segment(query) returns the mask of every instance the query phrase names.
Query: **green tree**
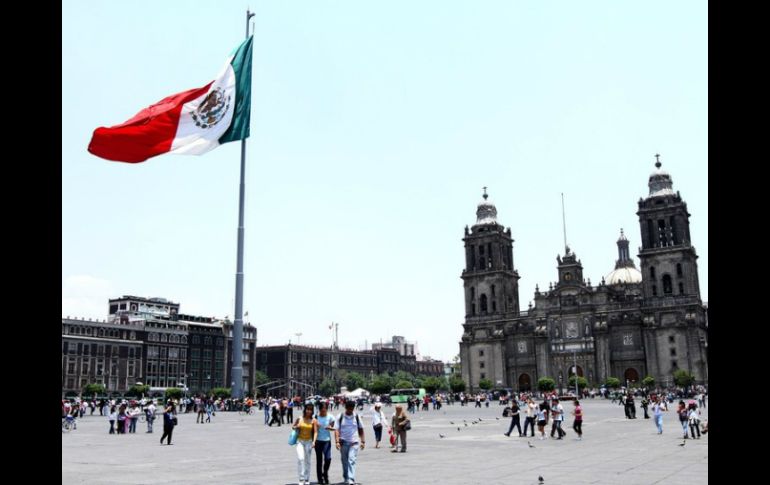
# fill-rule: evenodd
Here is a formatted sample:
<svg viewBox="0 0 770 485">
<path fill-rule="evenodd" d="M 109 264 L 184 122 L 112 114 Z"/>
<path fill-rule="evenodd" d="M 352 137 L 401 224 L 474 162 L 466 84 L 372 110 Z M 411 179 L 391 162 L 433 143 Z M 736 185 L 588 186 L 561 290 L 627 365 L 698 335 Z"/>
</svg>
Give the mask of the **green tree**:
<svg viewBox="0 0 770 485">
<path fill-rule="evenodd" d="M 320 385 L 318 391 L 321 395 L 326 396 L 330 396 L 335 395 L 339 392 L 339 387 L 335 381 L 329 378 L 325 378 Z"/>
<path fill-rule="evenodd" d="M 148 385 L 140 385 L 136 384 L 132 385 L 126 393 L 126 396 L 142 397 L 143 396 L 149 394 L 150 386 Z"/>
<path fill-rule="evenodd" d="M 579 390 L 583 390 L 588 384 L 587 380 L 584 376 L 579 376 L 578 379 L 578 386 Z M 573 374 L 569 379 L 569 387 L 574 390 L 575 382 L 575 377 L 577 377 Z"/>
<path fill-rule="evenodd" d="M 619 387 L 620 387 L 620 381 L 618 378 L 612 377 L 607 377 L 605 381 L 605 386 L 609 388 L 615 389 Z"/>
<path fill-rule="evenodd" d="M 183 390 L 179 388 L 171 387 L 172 388 L 167 388 L 165 392 L 165 398 L 168 399 L 178 399 L 182 398 L 184 394 Z"/>
<path fill-rule="evenodd" d="M 678 370 L 674 371 L 673 375 L 674 381 L 677 386 L 683 387 L 687 387 L 693 384 L 695 380 L 694 376 L 682 368 Z"/>
<path fill-rule="evenodd" d="M 412 388 L 414 384 L 410 381 L 404 380 L 399 380 L 395 386 L 395 388 L 400 389 L 405 389 Z"/>
<path fill-rule="evenodd" d="M 445 376 L 441 376 L 436 378 L 439 380 L 439 385 L 437 389 L 440 391 L 448 391 L 450 388 L 447 378 Z"/>
<path fill-rule="evenodd" d="M 484 378 L 486 379 L 481 379 L 479 382 L 479 386 L 481 389 L 488 390 L 492 388 L 493 386 L 492 380 Z"/>
<path fill-rule="evenodd" d="M 651 388 L 655 386 L 655 379 L 653 376 L 647 375 L 642 381 L 643 386 L 647 388 Z"/>
<path fill-rule="evenodd" d="M 542 392 L 548 392 L 554 390 L 555 386 L 555 381 L 551 378 L 546 376 L 539 379 L 537 383 L 537 388 Z"/>
<path fill-rule="evenodd" d="M 449 385 L 452 391 L 457 393 L 460 392 L 464 392 L 466 388 L 466 384 L 462 378 L 457 375 L 451 377 L 449 381 Z"/>
<path fill-rule="evenodd" d="M 352 391 L 358 388 L 362 388 L 366 386 L 366 378 L 359 373 L 355 372 L 351 372 L 346 376 L 345 383 L 348 388 L 348 391 Z"/>
<path fill-rule="evenodd" d="M 217 397 L 225 399 L 231 397 L 231 388 L 217 387 L 217 388 L 210 389 L 209 394 L 214 396 Z"/>
<path fill-rule="evenodd" d="M 98 395 L 102 395 L 106 394 L 106 389 L 104 385 L 96 383 L 98 384 L 90 384 L 86 385 L 83 389 L 82 394 L 88 396 Z"/>
<path fill-rule="evenodd" d="M 379 394 L 384 394 L 389 393 L 392 388 L 391 378 L 386 374 L 381 374 L 374 376 L 368 388 L 372 393 Z"/>
<path fill-rule="evenodd" d="M 442 381 L 437 377 L 430 376 L 425 378 L 422 383 L 422 387 L 424 387 L 427 393 L 434 394 L 442 385 Z"/>
<path fill-rule="evenodd" d="M 254 383 L 255 387 L 266 383 L 270 382 L 270 379 L 267 374 L 259 370 L 256 370 L 254 374 Z"/>
<path fill-rule="evenodd" d="M 408 388 L 415 387 L 415 378 L 413 374 L 403 371 L 398 371 L 393 374 L 395 382 L 404 381 L 410 381 L 410 385 L 406 387 Z M 400 387 L 399 385 L 395 387 Z"/>
</svg>

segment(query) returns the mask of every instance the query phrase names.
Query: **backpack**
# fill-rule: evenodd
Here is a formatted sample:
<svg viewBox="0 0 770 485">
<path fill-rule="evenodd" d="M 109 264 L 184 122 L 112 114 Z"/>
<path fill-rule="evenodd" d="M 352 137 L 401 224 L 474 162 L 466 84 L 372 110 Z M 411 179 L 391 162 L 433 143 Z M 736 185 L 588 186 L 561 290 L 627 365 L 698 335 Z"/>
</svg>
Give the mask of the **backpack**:
<svg viewBox="0 0 770 485">
<path fill-rule="evenodd" d="M 360 422 L 359 416 L 357 413 L 353 413 L 356 419 L 357 427 L 357 429 L 362 428 L 362 426 Z M 342 417 L 345 413 L 341 413 L 338 419 L 338 428 L 337 428 L 341 433 L 341 423 Z"/>
</svg>

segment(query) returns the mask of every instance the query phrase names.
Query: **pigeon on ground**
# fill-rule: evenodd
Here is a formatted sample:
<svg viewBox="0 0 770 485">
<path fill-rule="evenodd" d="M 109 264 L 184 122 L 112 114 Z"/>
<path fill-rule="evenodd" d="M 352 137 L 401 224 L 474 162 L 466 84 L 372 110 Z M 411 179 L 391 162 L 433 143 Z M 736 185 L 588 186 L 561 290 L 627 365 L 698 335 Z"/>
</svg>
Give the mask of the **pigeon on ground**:
<svg viewBox="0 0 770 485">
<path fill-rule="evenodd" d="M 687 441 L 683 441 L 682 443 L 677 446 L 684 447 L 686 443 L 686 442 Z"/>
<path fill-rule="evenodd" d="M 450 421 L 450 424 L 454 425 L 454 422 Z"/>
<path fill-rule="evenodd" d="M 541 476 L 539 476 L 538 479 L 539 482 L 542 483 L 544 482 L 544 478 Z"/>
<path fill-rule="evenodd" d="M 527 443 L 529 448 L 533 448 L 536 446 L 532 444 L 531 443 L 529 440 Z"/>
<path fill-rule="evenodd" d="M 457 431 L 460 431 L 462 429 L 459 427 L 457 427 Z"/>
<path fill-rule="evenodd" d="M 439 434 L 440 439 L 441 438 L 445 438 L 445 435 L 441 434 Z"/>
<path fill-rule="evenodd" d="M 468 426 L 466 422 L 464 425 L 466 428 Z"/>
<path fill-rule="evenodd" d="M 478 418 L 478 421 L 482 421 L 482 418 Z"/>
<path fill-rule="evenodd" d="M 496 417 L 496 420 L 499 420 L 499 417 Z"/>
</svg>

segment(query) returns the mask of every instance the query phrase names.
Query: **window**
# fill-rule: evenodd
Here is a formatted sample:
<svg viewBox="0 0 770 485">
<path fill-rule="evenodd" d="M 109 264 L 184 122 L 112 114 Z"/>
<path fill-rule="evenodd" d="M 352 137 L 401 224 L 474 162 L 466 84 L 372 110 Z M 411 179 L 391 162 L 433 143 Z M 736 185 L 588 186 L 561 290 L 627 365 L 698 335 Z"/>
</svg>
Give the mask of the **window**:
<svg viewBox="0 0 770 485">
<path fill-rule="evenodd" d="M 103 361 L 99 360 L 96 365 L 96 375 L 98 376 L 102 376 L 104 373 L 104 365 Z"/>
<path fill-rule="evenodd" d="M 484 355 L 484 350 L 480 350 L 478 351 L 479 353 L 479 357 L 483 357 Z"/>
<path fill-rule="evenodd" d="M 475 300 L 475 287 L 471 287 L 471 299 L 472 301 Z"/>
<path fill-rule="evenodd" d="M 191 359 L 194 361 L 196 361 L 200 359 L 200 349 L 194 348 L 192 349 L 191 350 Z"/>
<path fill-rule="evenodd" d="M 662 279 L 663 285 L 663 290 L 664 294 L 671 294 L 673 293 L 672 286 L 672 280 L 670 275 L 666 274 L 664 274 Z"/>
<path fill-rule="evenodd" d="M 474 315 L 476 314 L 476 307 L 475 303 L 472 303 L 471 306 L 471 314 Z"/>
<path fill-rule="evenodd" d="M 86 375 L 89 373 L 90 367 L 89 359 L 82 359 L 81 366 L 81 374 Z"/>
<path fill-rule="evenodd" d="M 650 278 L 654 279 L 655 277 L 655 269 L 652 265 L 649 269 L 650 274 Z"/>
<path fill-rule="evenodd" d="M 212 337 L 208 336 L 207 336 L 205 337 L 204 338 L 204 345 L 212 345 L 213 341 Z"/>
<path fill-rule="evenodd" d="M 492 301 L 492 312 L 496 312 L 496 302 L 494 301 Z"/>
<path fill-rule="evenodd" d="M 160 347 L 160 358 L 163 359 L 167 358 L 168 348 L 169 347 Z"/>
<path fill-rule="evenodd" d="M 481 379 L 485 379 L 486 377 L 485 373 L 481 373 L 480 376 Z"/>
<path fill-rule="evenodd" d="M 161 342 L 168 342 L 168 335 L 164 333 L 165 334 L 161 334 L 160 339 Z"/>
<path fill-rule="evenodd" d="M 91 346 L 90 344 L 85 344 L 83 345 L 82 354 L 85 355 L 89 355 Z"/>
<path fill-rule="evenodd" d="M 496 296 L 495 289 L 496 291 L 495 285 L 491 285 L 491 293 L 492 297 L 494 297 Z"/>
<path fill-rule="evenodd" d="M 487 312 L 487 299 L 486 294 L 482 294 L 481 297 L 481 310 L 482 314 L 488 313 Z"/>
<path fill-rule="evenodd" d="M 127 372 L 127 376 L 130 377 L 134 377 L 135 365 L 133 361 L 129 361 L 128 363 Z"/>
<path fill-rule="evenodd" d="M 657 289 L 656 285 L 652 285 L 652 292 L 653 296 L 657 296 Z"/>
<path fill-rule="evenodd" d="M 480 362 L 479 364 L 480 368 L 483 368 L 481 369 L 485 368 L 485 364 L 484 362 Z"/>
<path fill-rule="evenodd" d="M 672 335 L 671 335 L 668 337 L 669 343 L 675 343 L 675 337 Z"/>
<path fill-rule="evenodd" d="M 672 369 L 676 369 L 678 368 L 678 364 L 676 360 L 672 360 L 671 363 L 671 365 Z"/>
<path fill-rule="evenodd" d="M 682 270 L 682 265 L 679 263 L 677 263 L 676 266 L 676 273 L 678 277 L 681 277 L 683 275 Z"/>
<path fill-rule="evenodd" d="M 684 294 L 684 287 L 682 282 L 679 282 L 678 284 L 679 294 Z"/>
<path fill-rule="evenodd" d="M 193 335 L 192 338 L 192 344 L 199 344 L 200 342 L 200 337 L 197 335 Z"/>
<path fill-rule="evenodd" d="M 73 358 L 68 358 L 67 369 L 67 374 L 75 374 L 75 370 L 76 360 Z"/>
<path fill-rule="evenodd" d="M 180 359 L 184 359 L 183 360 L 187 358 L 186 349 L 182 348 L 183 349 L 179 349 L 179 353 Z"/>
<path fill-rule="evenodd" d="M 169 358 L 172 359 L 177 359 L 178 357 L 179 349 L 177 348 L 169 348 L 168 355 Z"/>
<path fill-rule="evenodd" d="M 675 357 L 676 355 L 676 350 L 675 348 L 671 348 L 670 351 L 670 356 Z"/>
<path fill-rule="evenodd" d="M 623 335 L 623 343 L 626 347 L 627 346 L 633 345 L 633 335 L 629 333 Z"/>
</svg>

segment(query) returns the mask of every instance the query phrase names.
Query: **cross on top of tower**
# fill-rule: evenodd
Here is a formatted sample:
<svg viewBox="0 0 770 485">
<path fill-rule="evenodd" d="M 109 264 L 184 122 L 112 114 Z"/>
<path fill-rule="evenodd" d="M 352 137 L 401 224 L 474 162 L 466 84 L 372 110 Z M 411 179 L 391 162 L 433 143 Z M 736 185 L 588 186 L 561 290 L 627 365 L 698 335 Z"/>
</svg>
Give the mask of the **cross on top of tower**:
<svg viewBox="0 0 770 485">
<path fill-rule="evenodd" d="M 487 188 L 485 185 L 483 188 L 484 192 L 483 197 L 485 200 L 488 199 Z"/>
<path fill-rule="evenodd" d="M 659 160 L 660 154 L 657 154 L 655 155 L 656 159 L 656 165 L 655 163 L 656 168 L 660 168 L 662 164 L 661 163 Z"/>
</svg>

